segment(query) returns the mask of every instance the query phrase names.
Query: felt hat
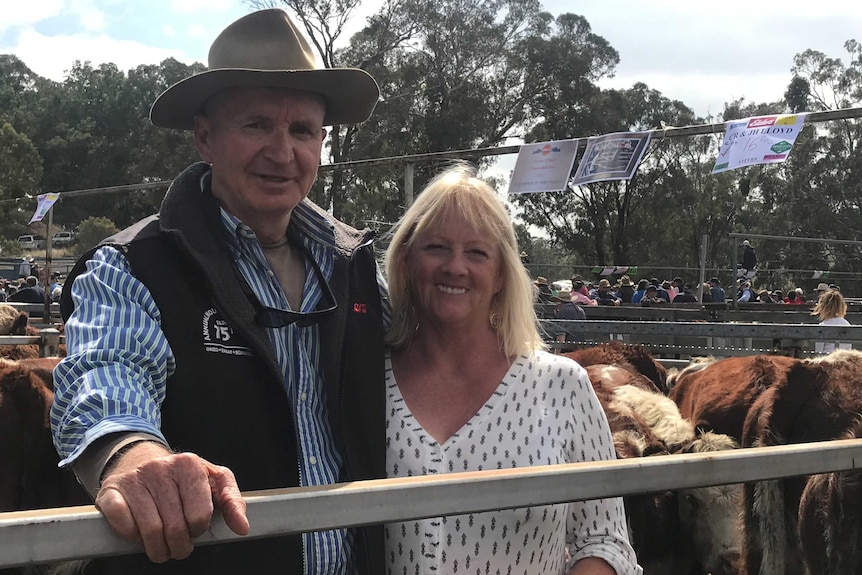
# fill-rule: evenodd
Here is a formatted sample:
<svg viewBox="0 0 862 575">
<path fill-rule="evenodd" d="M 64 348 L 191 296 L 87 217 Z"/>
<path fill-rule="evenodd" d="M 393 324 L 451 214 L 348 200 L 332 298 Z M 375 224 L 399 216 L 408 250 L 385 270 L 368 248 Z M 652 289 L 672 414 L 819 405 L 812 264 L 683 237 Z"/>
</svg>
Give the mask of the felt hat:
<svg viewBox="0 0 862 575">
<path fill-rule="evenodd" d="M 547 279 L 543 276 L 539 276 L 535 279 L 534 283 L 537 285 L 548 285 Z"/>
<path fill-rule="evenodd" d="M 368 73 L 360 69 L 344 68 L 318 68 L 311 48 L 304 36 L 282 9 L 268 9 L 254 12 L 240 18 L 225 28 L 213 42 L 209 51 L 207 70 L 184 79 L 170 87 L 155 100 L 150 112 L 150 120 L 155 126 L 190 131 L 194 126 L 194 116 L 200 112 L 208 99 L 222 90 L 238 87 L 266 87 L 296 89 L 323 95 L 326 107 L 324 125 L 360 123 L 370 116 L 379 98 L 379 86 Z"/>
<path fill-rule="evenodd" d="M 816 291 L 821 292 L 829 291 L 830 289 L 829 285 L 821 282 L 817 286 Z"/>
<path fill-rule="evenodd" d="M 561 291 L 551 298 L 553 301 L 564 302 L 572 302 L 572 296 L 570 291 Z"/>
</svg>

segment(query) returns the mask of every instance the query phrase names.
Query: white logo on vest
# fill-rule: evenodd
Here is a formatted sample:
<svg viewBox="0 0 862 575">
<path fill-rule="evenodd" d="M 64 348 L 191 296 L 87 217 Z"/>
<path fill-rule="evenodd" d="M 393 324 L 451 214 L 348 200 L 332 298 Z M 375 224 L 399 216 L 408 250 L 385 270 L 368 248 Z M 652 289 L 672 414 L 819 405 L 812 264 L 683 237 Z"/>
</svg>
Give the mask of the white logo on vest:
<svg viewBox="0 0 862 575">
<path fill-rule="evenodd" d="M 206 351 L 210 352 L 241 356 L 253 356 L 252 350 L 248 346 L 237 345 L 231 341 L 234 339 L 234 332 L 232 328 L 228 323 L 219 313 L 215 308 L 211 308 L 204 312 L 202 326 L 204 346 Z"/>
</svg>

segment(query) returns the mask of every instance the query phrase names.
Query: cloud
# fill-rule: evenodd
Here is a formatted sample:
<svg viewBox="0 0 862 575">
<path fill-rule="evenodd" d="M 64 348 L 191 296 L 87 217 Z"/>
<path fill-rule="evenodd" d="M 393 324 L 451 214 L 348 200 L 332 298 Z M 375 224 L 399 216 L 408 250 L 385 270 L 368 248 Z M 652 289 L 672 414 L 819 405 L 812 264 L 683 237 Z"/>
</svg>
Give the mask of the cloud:
<svg viewBox="0 0 862 575">
<path fill-rule="evenodd" d="M 209 34 L 206 27 L 200 24 L 195 23 L 188 26 L 187 30 L 190 37 L 195 38 L 203 38 Z"/>
<path fill-rule="evenodd" d="M 47 18 L 55 16 L 61 12 L 64 6 L 63 0 L 45 0 L 33 2 L 18 2 L 4 3 L 2 10 L 2 18 L 0 18 L 0 33 L 20 27 L 30 26 Z"/>
<path fill-rule="evenodd" d="M 95 6 L 93 0 L 71 0 L 68 10 L 77 16 L 84 30 L 91 32 L 105 29 L 105 16 L 104 12 Z"/>
<path fill-rule="evenodd" d="M 180 50 L 157 48 L 132 41 L 111 38 L 104 34 L 83 36 L 77 35 L 66 35 L 44 36 L 30 27 L 21 31 L 17 40 L 17 45 L 10 50 L 31 69 L 38 74 L 56 81 L 63 81 L 66 72 L 73 67 L 74 60 L 89 61 L 95 66 L 110 62 L 116 64 L 120 70 L 126 71 L 142 64 L 156 64 L 169 57 L 173 57 L 181 61 L 190 61 Z M 69 59 L 64 59 L 62 55 L 69 55 Z"/>
<path fill-rule="evenodd" d="M 171 7 L 172 11 L 177 14 L 187 14 L 201 11 L 214 12 L 223 12 L 232 8 L 236 0 L 171 0 Z"/>
<path fill-rule="evenodd" d="M 174 27 L 166 24 L 162 26 L 162 32 L 165 37 L 173 38 L 176 34 Z"/>
</svg>

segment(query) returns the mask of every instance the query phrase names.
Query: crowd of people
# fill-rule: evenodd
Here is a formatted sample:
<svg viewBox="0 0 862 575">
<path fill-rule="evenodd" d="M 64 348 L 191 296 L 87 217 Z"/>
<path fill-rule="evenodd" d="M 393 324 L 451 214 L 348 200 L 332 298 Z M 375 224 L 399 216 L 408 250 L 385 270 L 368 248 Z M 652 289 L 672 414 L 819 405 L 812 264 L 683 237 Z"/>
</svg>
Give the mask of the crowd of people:
<svg viewBox="0 0 862 575">
<path fill-rule="evenodd" d="M 554 289 L 542 275 L 534 279 L 533 300 L 539 303 L 572 303 L 579 306 L 617 306 L 624 304 L 647 306 L 666 304 L 691 303 L 725 303 L 733 301 L 727 294 L 718 277 L 713 277 L 701 286 L 699 295 L 697 285 L 686 282 L 679 276 L 661 282 L 658 278 L 642 279 L 635 285 L 629 276 L 623 275 L 613 284 L 604 278 L 595 283 L 583 279 L 579 274 L 571 277 L 571 289 Z M 795 305 L 809 305 L 812 301 L 801 286 L 785 291 L 778 289 L 755 289 L 750 279 L 740 278 L 736 283 L 735 300 L 741 303 L 765 303 Z M 822 294 L 832 291 L 841 292 L 840 287 L 836 284 L 819 283 L 812 296 L 815 302 Z"/>
</svg>

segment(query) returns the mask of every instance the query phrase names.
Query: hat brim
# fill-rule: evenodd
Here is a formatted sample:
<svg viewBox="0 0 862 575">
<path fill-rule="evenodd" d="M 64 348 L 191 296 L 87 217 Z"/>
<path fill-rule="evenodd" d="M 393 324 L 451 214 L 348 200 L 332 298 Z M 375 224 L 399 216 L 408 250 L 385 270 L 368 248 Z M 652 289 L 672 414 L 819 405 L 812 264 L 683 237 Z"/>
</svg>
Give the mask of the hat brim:
<svg viewBox="0 0 862 575">
<path fill-rule="evenodd" d="M 267 87 L 295 89 L 321 94 L 327 106 L 323 125 L 353 124 L 365 121 L 371 114 L 379 98 L 379 89 L 374 79 L 366 71 L 350 68 L 335 69 L 289 70 L 217 69 L 203 72 L 184 79 L 170 87 L 157 98 L 150 109 L 150 120 L 156 126 L 173 129 L 190 130 L 194 129 L 194 116 L 200 113 L 207 100 L 222 90 L 238 87 Z"/>
</svg>

